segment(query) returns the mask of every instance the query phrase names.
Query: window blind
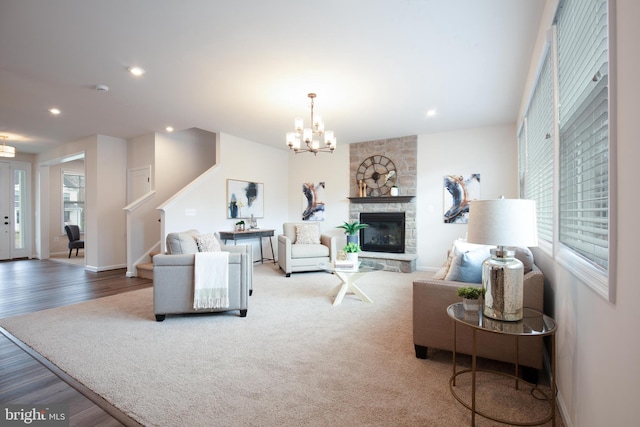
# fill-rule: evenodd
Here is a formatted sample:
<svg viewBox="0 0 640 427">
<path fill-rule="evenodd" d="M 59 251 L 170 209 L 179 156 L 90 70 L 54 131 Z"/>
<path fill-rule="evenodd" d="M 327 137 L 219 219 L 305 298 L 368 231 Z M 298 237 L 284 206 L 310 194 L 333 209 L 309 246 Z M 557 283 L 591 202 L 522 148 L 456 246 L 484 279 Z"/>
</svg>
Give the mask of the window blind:
<svg viewBox="0 0 640 427">
<path fill-rule="evenodd" d="M 525 198 L 536 200 L 538 239 L 551 243 L 553 239 L 553 145 L 554 141 L 553 110 L 553 81 L 550 50 L 546 54 L 532 97 L 528 110 L 526 120 L 526 165 L 527 173 L 524 188 Z"/>
<path fill-rule="evenodd" d="M 608 270 L 609 238 L 609 187 L 608 148 L 609 144 L 608 115 L 608 64 L 607 7 L 606 0 L 565 0 L 561 4 L 557 14 L 559 115 L 560 132 L 559 179 L 559 241 L 604 271 Z"/>
</svg>

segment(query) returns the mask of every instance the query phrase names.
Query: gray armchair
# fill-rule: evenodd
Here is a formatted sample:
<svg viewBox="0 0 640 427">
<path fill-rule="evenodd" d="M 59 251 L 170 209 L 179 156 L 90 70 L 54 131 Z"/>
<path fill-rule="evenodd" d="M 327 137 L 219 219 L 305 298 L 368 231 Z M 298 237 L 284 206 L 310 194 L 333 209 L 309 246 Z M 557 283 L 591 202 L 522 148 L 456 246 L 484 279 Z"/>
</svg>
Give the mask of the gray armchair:
<svg viewBox="0 0 640 427">
<path fill-rule="evenodd" d="M 283 223 L 283 234 L 278 236 L 278 262 L 279 266 L 289 278 L 292 272 L 313 271 L 323 270 L 318 266 L 322 263 L 335 260 L 336 256 L 336 246 L 335 237 L 321 234 L 319 224 L 311 222 L 306 223 Z M 302 239 L 303 234 L 307 237 L 311 234 L 311 239 Z M 312 233 L 303 233 L 303 227 L 307 231 Z"/>
<path fill-rule="evenodd" d="M 252 290 L 253 264 L 252 255 L 252 247 L 247 245 L 227 246 L 221 246 L 223 251 L 229 252 L 229 280 L 228 284 L 229 298 L 229 306 L 224 308 L 193 309 L 194 291 L 194 269 L 195 253 L 199 251 L 196 242 L 197 230 L 181 233 L 168 233 L 167 238 L 167 249 L 171 253 L 157 255 L 153 257 L 154 268 L 153 273 L 154 313 L 157 321 L 164 321 L 166 314 L 175 314 L 213 312 L 240 310 L 240 317 L 245 317 L 247 313 L 249 296 Z"/>
</svg>

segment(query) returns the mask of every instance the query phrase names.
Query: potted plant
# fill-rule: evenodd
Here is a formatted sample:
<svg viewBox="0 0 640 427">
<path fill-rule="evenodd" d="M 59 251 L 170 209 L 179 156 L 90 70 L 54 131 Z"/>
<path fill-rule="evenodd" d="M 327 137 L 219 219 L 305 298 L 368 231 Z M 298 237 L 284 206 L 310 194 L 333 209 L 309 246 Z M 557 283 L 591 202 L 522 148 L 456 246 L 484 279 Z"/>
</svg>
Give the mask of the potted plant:
<svg viewBox="0 0 640 427">
<path fill-rule="evenodd" d="M 352 261 L 357 264 L 358 260 L 358 252 L 360 252 L 360 246 L 356 243 L 352 242 L 348 242 L 343 248 L 343 250 L 346 254 L 347 260 Z"/>
<path fill-rule="evenodd" d="M 242 219 L 241 221 L 239 221 L 235 224 L 236 226 L 236 231 L 245 231 L 245 223 Z"/>
<path fill-rule="evenodd" d="M 357 244 L 358 240 L 358 234 L 360 230 L 368 227 L 368 224 L 364 224 L 357 221 L 351 222 L 353 223 L 346 222 L 342 225 L 335 227 L 340 228 L 345 230 L 345 234 L 347 235 L 347 243 L 353 243 Z"/>
<path fill-rule="evenodd" d="M 466 311 L 477 311 L 480 307 L 480 299 L 484 294 L 484 289 L 480 287 L 474 286 L 464 286 L 458 288 L 456 292 L 459 297 L 463 298 L 463 306 Z"/>
</svg>

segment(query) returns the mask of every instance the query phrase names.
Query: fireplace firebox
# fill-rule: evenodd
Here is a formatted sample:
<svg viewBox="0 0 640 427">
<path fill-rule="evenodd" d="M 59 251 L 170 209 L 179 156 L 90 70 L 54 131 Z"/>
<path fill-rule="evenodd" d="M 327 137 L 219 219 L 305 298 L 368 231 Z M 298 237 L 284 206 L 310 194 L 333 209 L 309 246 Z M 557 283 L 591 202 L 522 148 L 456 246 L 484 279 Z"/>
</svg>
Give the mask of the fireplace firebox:
<svg viewBox="0 0 640 427">
<path fill-rule="evenodd" d="M 392 213 L 360 213 L 360 222 L 368 225 L 368 227 L 360 230 L 360 245 L 363 251 L 375 252 L 404 253 L 405 249 L 405 212 L 394 212 Z"/>
</svg>

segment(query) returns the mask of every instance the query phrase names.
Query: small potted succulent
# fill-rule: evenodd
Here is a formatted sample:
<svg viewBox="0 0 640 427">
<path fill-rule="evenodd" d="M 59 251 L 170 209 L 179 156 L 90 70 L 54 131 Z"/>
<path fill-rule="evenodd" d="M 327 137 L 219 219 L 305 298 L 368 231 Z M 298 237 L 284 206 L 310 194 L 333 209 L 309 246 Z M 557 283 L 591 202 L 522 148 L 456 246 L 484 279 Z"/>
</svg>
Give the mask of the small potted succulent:
<svg viewBox="0 0 640 427">
<path fill-rule="evenodd" d="M 343 251 L 345 252 L 347 259 L 347 260 L 355 262 L 357 265 L 358 257 L 358 252 L 360 252 L 360 247 L 357 243 L 349 242 L 343 247 Z"/>
<path fill-rule="evenodd" d="M 358 243 L 358 234 L 360 230 L 368 227 L 368 224 L 364 224 L 357 221 L 351 222 L 353 223 L 346 222 L 342 225 L 335 227 L 340 228 L 345 230 L 345 234 L 347 235 L 347 243 Z"/>
<path fill-rule="evenodd" d="M 466 311 L 476 311 L 480 308 L 481 302 L 480 300 L 484 293 L 484 289 L 480 287 L 474 286 L 464 286 L 458 288 L 456 292 L 459 297 L 463 298 L 463 306 Z"/>
</svg>

